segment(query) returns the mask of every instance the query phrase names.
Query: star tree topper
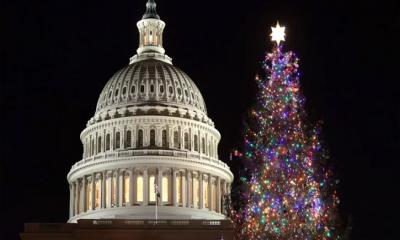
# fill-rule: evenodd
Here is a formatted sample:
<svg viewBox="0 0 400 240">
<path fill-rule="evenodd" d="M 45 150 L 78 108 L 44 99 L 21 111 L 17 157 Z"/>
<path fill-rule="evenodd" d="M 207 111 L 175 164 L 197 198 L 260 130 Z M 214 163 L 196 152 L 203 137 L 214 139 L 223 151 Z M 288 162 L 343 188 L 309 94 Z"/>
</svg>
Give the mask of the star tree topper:
<svg viewBox="0 0 400 240">
<path fill-rule="evenodd" d="M 281 41 L 285 41 L 285 29 L 284 25 L 282 28 L 279 24 L 279 22 L 277 22 L 276 27 L 271 27 L 272 33 L 270 34 L 271 38 L 272 41 L 276 41 L 278 46 L 280 46 L 279 45 Z"/>
</svg>

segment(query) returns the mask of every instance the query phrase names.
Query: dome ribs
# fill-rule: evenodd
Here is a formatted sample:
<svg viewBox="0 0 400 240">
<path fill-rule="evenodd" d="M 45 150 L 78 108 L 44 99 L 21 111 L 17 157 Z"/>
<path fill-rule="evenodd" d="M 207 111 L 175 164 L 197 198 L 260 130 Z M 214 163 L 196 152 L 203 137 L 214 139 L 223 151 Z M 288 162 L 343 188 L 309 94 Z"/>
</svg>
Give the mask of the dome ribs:
<svg viewBox="0 0 400 240">
<path fill-rule="evenodd" d="M 107 83 L 99 97 L 96 109 L 96 115 L 104 113 L 114 109 L 117 110 L 122 107 L 142 106 L 149 105 L 170 106 L 191 110 L 197 110 L 207 114 L 203 99 L 197 87 L 187 74 L 177 67 L 161 61 L 152 59 L 140 61 L 129 65 L 115 73 Z"/>
</svg>

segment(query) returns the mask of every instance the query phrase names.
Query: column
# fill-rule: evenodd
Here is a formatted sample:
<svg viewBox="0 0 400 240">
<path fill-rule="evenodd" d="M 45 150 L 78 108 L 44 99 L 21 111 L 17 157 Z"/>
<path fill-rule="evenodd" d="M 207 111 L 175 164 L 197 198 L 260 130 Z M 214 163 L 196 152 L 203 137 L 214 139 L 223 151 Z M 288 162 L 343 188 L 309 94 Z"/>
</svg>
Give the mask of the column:
<svg viewBox="0 0 400 240">
<path fill-rule="evenodd" d="M 189 170 L 187 168 L 186 171 L 186 200 L 187 198 L 186 203 L 186 207 L 190 208 L 189 207 L 191 206 L 190 189 L 190 179 L 191 175 Z"/>
<path fill-rule="evenodd" d="M 199 187 L 200 191 L 198 192 L 200 192 L 199 197 L 200 207 L 198 208 L 202 209 L 204 208 L 203 193 L 203 173 L 199 171 Z"/>
<path fill-rule="evenodd" d="M 117 201 L 117 207 L 121 207 L 122 206 L 122 202 L 123 186 L 123 181 L 122 183 L 121 179 L 123 176 L 123 170 L 117 169 L 117 198 L 116 203 Z"/>
<path fill-rule="evenodd" d="M 82 179 L 82 189 L 81 206 L 82 212 L 86 212 L 87 208 L 86 203 L 86 176 L 83 176 Z"/>
<path fill-rule="evenodd" d="M 149 192 L 148 194 L 149 189 L 148 178 L 148 169 L 144 169 L 143 174 L 144 185 L 143 188 L 143 205 L 148 205 L 149 197 Z"/>
<path fill-rule="evenodd" d="M 75 201 L 74 207 L 75 207 L 74 211 L 74 215 L 78 215 L 79 213 L 79 181 L 78 179 L 74 182 L 75 188 L 75 197 L 74 201 Z"/>
<path fill-rule="evenodd" d="M 101 208 L 106 208 L 106 183 L 107 175 L 107 171 L 103 171 L 102 173 L 101 192 Z"/>
<path fill-rule="evenodd" d="M 95 176 L 96 178 L 95 173 L 92 173 L 91 180 L 92 178 L 91 185 L 91 207 L 90 205 L 91 210 L 95 210 Z"/>
<path fill-rule="evenodd" d="M 211 210 L 212 208 L 212 182 L 211 174 L 208 174 L 208 209 Z"/>
<path fill-rule="evenodd" d="M 172 170 L 172 182 L 171 180 L 172 184 L 172 205 L 175 207 L 177 207 L 177 200 L 176 183 L 176 170 L 174 167 Z"/>
<path fill-rule="evenodd" d="M 160 193 L 161 199 L 158 199 L 157 199 L 157 195 L 156 197 L 156 201 L 158 200 L 159 201 L 158 204 L 158 205 L 162 205 L 163 202 L 162 201 L 162 169 L 158 168 L 158 176 L 154 176 L 158 178 L 158 188 Z"/>
<path fill-rule="evenodd" d="M 195 177 L 194 176 L 194 171 L 191 171 L 191 197 L 192 195 L 191 202 L 191 207 L 194 208 L 195 208 L 195 204 L 196 204 L 194 201 L 195 198 L 194 197 L 195 194 L 194 189 L 194 181 Z"/>
<path fill-rule="evenodd" d="M 130 170 L 129 189 L 129 204 L 127 205 L 132 206 L 134 202 L 134 190 L 135 186 L 134 182 L 135 178 L 134 176 L 135 172 L 135 170 L 136 169 L 132 168 Z"/>
<path fill-rule="evenodd" d="M 181 191 L 182 203 L 182 207 L 185 207 L 186 205 L 185 186 L 186 185 L 184 180 L 183 179 L 184 175 L 185 175 L 184 173 L 180 173 L 181 183 L 182 183 L 181 186 Z"/>
<path fill-rule="evenodd" d="M 216 192 L 217 198 L 216 209 L 218 213 L 219 213 L 223 212 L 221 210 L 221 199 L 222 201 L 221 194 L 221 182 L 220 177 L 217 177 L 217 184 L 216 189 L 217 187 Z"/>
<path fill-rule="evenodd" d="M 69 183 L 70 197 L 69 213 L 69 217 L 70 219 L 73 215 L 74 201 L 74 194 L 73 183 L 71 183 L 70 185 Z"/>
</svg>

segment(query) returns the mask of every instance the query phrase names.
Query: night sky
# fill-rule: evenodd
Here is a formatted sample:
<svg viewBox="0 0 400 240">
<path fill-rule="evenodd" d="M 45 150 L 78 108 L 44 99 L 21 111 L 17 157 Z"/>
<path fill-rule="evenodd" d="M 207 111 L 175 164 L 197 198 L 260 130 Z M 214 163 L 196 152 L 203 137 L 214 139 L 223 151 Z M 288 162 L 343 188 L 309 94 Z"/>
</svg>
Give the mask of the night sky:
<svg viewBox="0 0 400 240">
<path fill-rule="evenodd" d="M 242 145 L 243 120 L 255 99 L 256 86 L 254 80 L 255 74 L 262 73 L 261 62 L 265 52 L 273 47 L 269 39 L 270 27 L 278 21 L 287 28 L 287 40 L 284 44 L 286 50 L 293 50 L 300 57 L 301 84 L 306 100 L 307 111 L 312 121 L 324 120 L 323 135 L 340 181 L 341 212 L 344 219 L 353 218 L 353 239 L 395 239 L 395 222 L 399 204 L 399 188 L 395 162 L 399 161 L 400 140 L 399 59 L 400 6 L 396 1 L 381 1 L 352 4 L 347 1 L 319 1 L 315 3 L 257 0 L 238 1 L 218 0 L 185 1 L 157 0 L 157 12 L 167 24 L 164 33 L 164 47 L 176 66 L 184 70 L 195 82 L 204 96 L 209 114 L 223 137 L 219 146 L 219 156 L 237 171 L 238 163 L 229 160 L 229 150 Z M 146 0 L 91 1 L 73 0 L 13 1 L 1 1 L 1 83 L 0 87 L 1 105 L 0 205 L 2 209 L 0 239 L 18 239 L 18 232 L 23 231 L 23 222 L 64 222 L 68 219 L 69 191 L 66 176 L 71 166 L 82 158 L 82 148 L 79 136 L 89 118 L 93 116 L 99 94 L 110 77 L 118 70 L 128 64 L 128 58 L 135 54 L 138 43 L 136 23 L 144 13 Z"/>
</svg>

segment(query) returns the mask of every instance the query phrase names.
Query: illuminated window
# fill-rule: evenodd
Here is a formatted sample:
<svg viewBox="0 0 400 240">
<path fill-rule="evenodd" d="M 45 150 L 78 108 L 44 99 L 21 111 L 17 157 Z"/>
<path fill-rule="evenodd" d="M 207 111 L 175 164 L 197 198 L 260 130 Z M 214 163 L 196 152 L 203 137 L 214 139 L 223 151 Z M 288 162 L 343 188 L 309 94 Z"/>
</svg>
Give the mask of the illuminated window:
<svg viewBox="0 0 400 240">
<path fill-rule="evenodd" d="M 189 134 L 186 132 L 184 135 L 184 148 L 188 150 L 189 150 Z"/>
<path fill-rule="evenodd" d="M 167 148 L 167 132 L 166 130 L 162 130 L 162 146 L 163 148 Z"/>
<path fill-rule="evenodd" d="M 130 201 L 130 191 L 129 193 L 130 185 L 130 178 L 129 174 L 125 174 L 124 177 L 124 186 L 123 190 L 124 192 L 123 196 L 124 196 L 123 202 L 125 203 L 129 203 Z"/>
<path fill-rule="evenodd" d="M 97 153 L 100 153 L 101 151 L 102 144 L 102 140 L 101 136 L 98 137 L 97 148 Z"/>
<path fill-rule="evenodd" d="M 138 202 L 143 202 L 143 178 L 142 176 L 138 176 L 136 181 L 137 185 L 136 200 Z"/>
<path fill-rule="evenodd" d="M 109 208 L 111 207 L 111 199 L 112 193 L 111 195 L 112 191 L 111 192 L 112 188 L 112 178 L 111 176 L 107 176 L 106 181 L 106 207 Z"/>
<path fill-rule="evenodd" d="M 161 193 L 162 198 L 162 202 L 168 202 L 169 200 L 169 189 L 168 178 L 167 176 L 163 176 L 162 179 L 162 195 Z"/>
<path fill-rule="evenodd" d="M 106 150 L 110 150 L 110 135 L 109 132 L 106 136 Z"/>
<path fill-rule="evenodd" d="M 199 182 L 198 178 L 193 178 L 193 189 L 194 187 L 193 192 L 193 203 L 196 208 L 199 208 L 199 197 L 200 193 Z"/>
<path fill-rule="evenodd" d="M 101 200 L 101 179 L 96 179 L 95 184 L 95 209 L 99 209 L 100 208 Z"/>
<path fill-rule="evenodd" d="M 138 140 L 137 147 L 143 147 L 143 131 L 144 130 L 140 129 L 138 131 Z"/>
<path fill-rule="evenodd" d="M 115 142 L 116 140 L 115 145 L 116 149 L 119 149 L 120 147 L 120 141 L 121 139 L 120 132 L 116 132 L 116 138 Z"/>
<path fill-rule="evenodd" d="M 151 202 L 155 202 L 156 198 L 155 200 L 155 185 L 154 187 L 155 181 L 155 176 L 150 176 L 149 179 L 149 201 Z"/>
<path fill-rule="evenodd" d="M 203 182 L 203 198 L 204 208 L 208 208 L 209 207 L 208 202 L 208 180 L 204 179 Z"/>
<path fill-rule="evenodd" d="M 198 136 L 196 135 L 194 135 L 194 151 L 198 151 Z"/>
<path fill-rule="evenodd" d="M 178 131 L 174 131 L 174 148 L 179 148 L 179 136 Z"/>
<path fill-rule="evenodd" d="M 156 130 L 152 129 L 150 131 L 150 146 L 153 147 L 155 146 L 155 131 Z"/>
</svg>

